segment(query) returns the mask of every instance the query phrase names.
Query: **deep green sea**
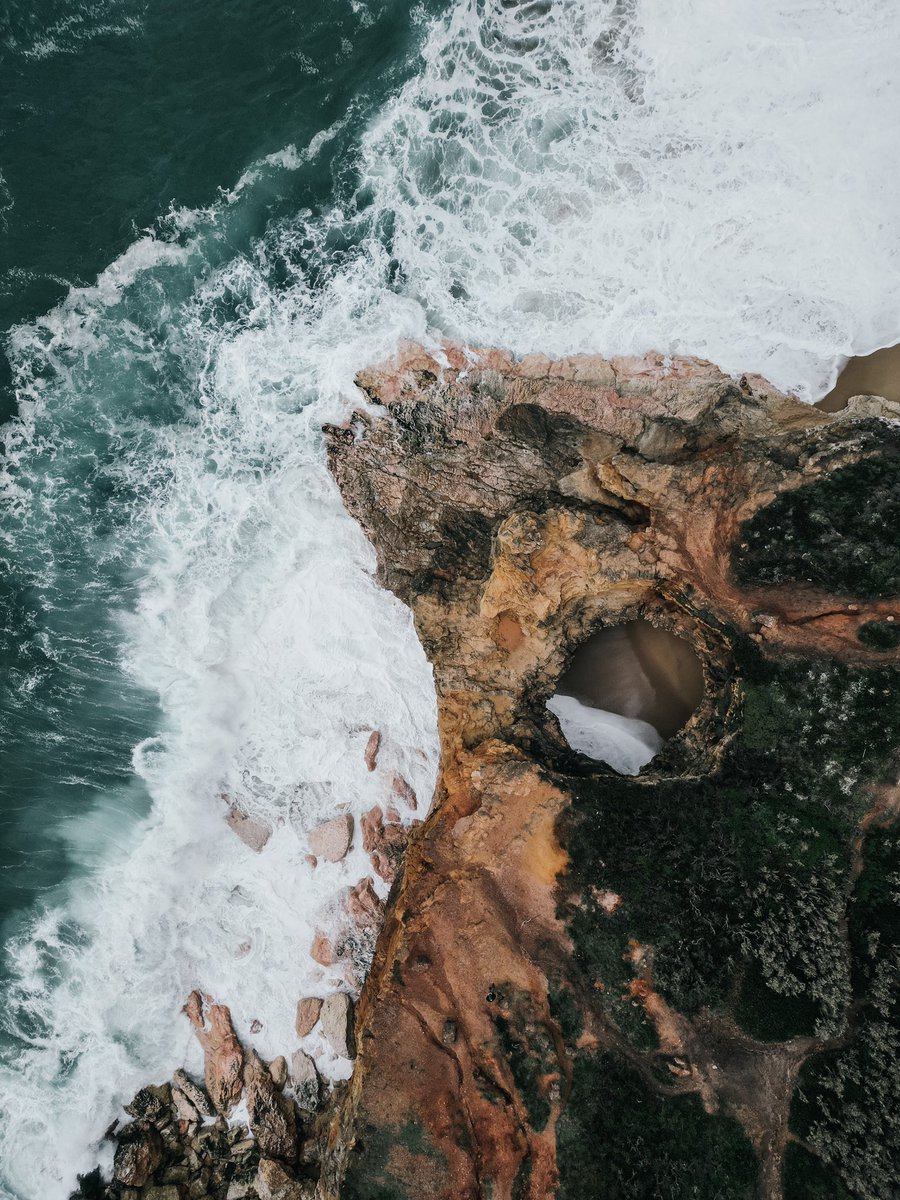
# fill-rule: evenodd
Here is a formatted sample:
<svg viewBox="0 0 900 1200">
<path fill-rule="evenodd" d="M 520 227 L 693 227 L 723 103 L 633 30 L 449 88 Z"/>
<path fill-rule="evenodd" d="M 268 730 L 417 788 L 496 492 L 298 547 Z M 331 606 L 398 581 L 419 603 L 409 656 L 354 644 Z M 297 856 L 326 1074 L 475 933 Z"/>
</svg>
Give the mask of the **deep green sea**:
<svg viewBox="0 0 900 1200">
<path fill-rule="evenodd" d="M 291 1051 L 293 1008 L 302 989 L 336 984 L 306 953 L 314 930 L 341 888 L 366 872 L 361 856 L 314 876 L 305 861 L 307 827 L 342 807 L 358 813 L 385 799 L 395 769 L 430 796 L 437 757 L 433 682 L 405 611 L 373 584 L 371 552 L 341 506 L 324 466 L 319 428 L 359 401 L 353 374 L 407 338 L 507 345 L 514 350 L 700 353 L 734 372 L 756 371 L 812 400 L 826 391 L 844 357 L 900 340 L 898 17 L 891 2 L 767 0 L 723 6 L 712 0 L 453 0 L 310 0 L 304 6 L 248 0 L 6 0 L 0 11 L 0 490 L 0 1198 L 60 1200 L 96 1158 L 98 1141 L 125 1097 L 195 1055 L 179 1007 L 197 985 L 231 1005 L 240 1034 L 269 1055 Z M 222 819 L 231 803 L 270 825 L 262 854 L 240 843 Z M 381 729 L 383 771 L 368 775 L 361 752 L 370 728 Z M 336 1079 L 345 1067 L 322 1058 L 322 1069 Z"/>
</svg>

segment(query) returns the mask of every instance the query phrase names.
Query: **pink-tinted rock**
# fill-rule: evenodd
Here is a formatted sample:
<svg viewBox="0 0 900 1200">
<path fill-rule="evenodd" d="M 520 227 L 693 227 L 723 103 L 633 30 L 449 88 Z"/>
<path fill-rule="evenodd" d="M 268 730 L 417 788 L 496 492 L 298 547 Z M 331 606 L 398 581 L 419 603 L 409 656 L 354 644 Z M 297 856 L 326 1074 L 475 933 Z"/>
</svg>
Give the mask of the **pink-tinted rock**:
<svg viewBox="0 0 900 1200">
<path fill-rule="evenodd" d="M 367 768 L 371 772 L 376 769 L 378 752 L 380 748 L 381 738 L 380 732 L 376 730 L 371 733 L 368 739 L 364 755 Z"/>
<path fill-rule="evenodd" d="M 269 1064 L 269 1072 L 274 1084 L 277 1088 L 282 1089 L 287 1081 L 288 1073 L 287 1062 L 285 1056 L 278 1056 Z"/>
<path fill-rule="evenodd" d="M 369 857 L 373 868 L 382 879 L 389 883 L 394 881 L 408 841 L 408 832 L 402 825 L 394 823 L 386 824 L 381 807 L 376 806 L 361 818 L 361 826 L 363 837 L 363 846 Z"/>
<path fill-rule="evenodd" d="M 310 952 L 312 959 L 324 966 L 333 966 L 337 960 L 333 943 L 326 933 L 318 929 L 314 937 Z"/>
<path fill-rule="evenodd" d="M 404 777 L 394 774 L 392 782 L 392 790 L 394 795 L 412 811 L 417 811 L 417 798 L 414 790 Z"/>
<path fill-rule="evenodd" d="M 322 999 L 317 997 L 304 997 L 298 1003 L 295 1024 L 296 1034 L 300 1037 L 307 1036 L 314 1028 L 319 1018 L 322 1006 Z"/>
<path fill-rule="evenodd" d="M 227 824 L 246 845 L 256 852 L 260 852 L 268 841 L 272 833 L 272 829 L 268 822 L 258 818 L 251 817 L 235 806 L 231 806 L 226 817 Z"/>
<path fill-rule="evenodd" d="M 194 991 L 190 996 L 184 1010 L 195 1029 L 196 1035 L 204 1051 L 205 1061 L 204 1075 L 206 1090 L 216 1110 L 226 1115 L 239 1100 L 242 1091 L 243 1051 L 234 1031 L 229 1010 L 226 1006 L 212 1004 L 204 1012 L 204 1002 L 199 991 Z"/>
<path fill-rule="evenodd" d="M 309 834 L 310 851 L 317 857 L 333 863 L 342 860 L 348 852 L 353 832 L 353 817 L 349 814 L 343 814 L 322 823 L 311 830 Z"/>
<path fill-rule="evenodd" d="M 346 909 L 358 930 L 369 931 L 374 931 L 380 928 L 383 915 L 383 903 L 376 894 L 371 877 L 367 877 L 349 890 L 346 899 Z"/>
</svg>

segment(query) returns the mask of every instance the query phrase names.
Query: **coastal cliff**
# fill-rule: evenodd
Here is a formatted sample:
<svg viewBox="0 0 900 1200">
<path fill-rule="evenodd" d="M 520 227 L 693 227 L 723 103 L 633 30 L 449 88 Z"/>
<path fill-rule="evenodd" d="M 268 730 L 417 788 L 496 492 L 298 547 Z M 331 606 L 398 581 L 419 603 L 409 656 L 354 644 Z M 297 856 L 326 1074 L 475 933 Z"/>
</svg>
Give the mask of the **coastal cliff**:
<svg viewBox="0 0 900 1200">
<path fill-rule="evenodd" d="M 365 832 L 375 870 L 393 885 L 351 1031 L 342 1009 L 339 1034 L 356 1057 L 352 1077 L 319 1105 L 317 1076 L 305 1106 L 283 1059 L 266 1066 L 242 1049 L 225 1010 L 194 996 L 187 1010 L 207 1053 L 206 1091 L 185 1077 L 136 1099 L 118 1149 L 116 1182 L 85 1181 L 81 1194 L 165 1200 L 188 1196 L 342 1200 L 672 1200 L 889 1199 L 900 1160 L 899 774 L 900 762 L 900 406 L 865 396 L 834 415 L 798 403 L 755 376 L 735 380 L 693 358 L 564 359 L 406 346 L 395 360 L 358 376 L 368 402 L 343 425 L 326 428 L 329 463 L 346 505 L 376 548 L 379 580 L 409 606 L 435 676 L 441 744 L 441 769 L 431 816 L 398 839 L 376 813 Z M 695 711 L 637 776 L 624 776 L 572 749 L 548 704 L 579 647 L 602 630 L 639 621 L 679 637 L 699 659 L 703 692 Z M 224 1116 L 243 1089 L 250 1129 L 230 1130 Z"/>
<path fill-rule="evenodd" d="M 898 407 L 865 396 L 831 417 L 779 393 L 760 378 L 731 379 L 699 360 L 512 357 L 449 347 L 435 355 L 415 347 L 357 379 L 372 405 L 327 432 L 330 464 L 346 504 L 377 548 L 379 579 L 409 605 L 436 678 L 442 758 L 434 811 L 409 848 L 359 1008 L 357 1065 L 334 1132 L 349 1151 L 341 1196 L 435 1198 L 888 1196 L 897 1161 L 897 1006 L 896 837 L 900 562 L 895 535 L 900 493 Z M 686 639 L 701 660 L 706 690 L 697 711 L 638 778 L 624 778 L 570 750 L 546 703 L 577 647 L 598 629 L 640 618 Z"/>
</svg>

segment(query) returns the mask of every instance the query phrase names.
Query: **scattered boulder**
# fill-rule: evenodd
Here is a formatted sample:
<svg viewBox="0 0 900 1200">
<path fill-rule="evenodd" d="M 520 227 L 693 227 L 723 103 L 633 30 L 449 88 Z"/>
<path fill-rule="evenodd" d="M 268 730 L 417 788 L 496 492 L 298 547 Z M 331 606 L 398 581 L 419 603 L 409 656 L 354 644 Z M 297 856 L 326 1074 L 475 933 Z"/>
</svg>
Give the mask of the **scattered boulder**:
<svg viewBox="0 0 900 1200">
<path fill-rule="evenodd" d="M 190 996 L 184 1010 L 194 1028 L 205 1055 L 205 1087 L 214 1107 L 219 1113 L 227 1114 L 239 1100 L 242 1089 L 243 1050 L 234 1031 L 229 1010 L 226 1006 L 213 1004 L 204 1013 L 204 1002 L 199 992 L 195 991 Z"/>
<path fill-rule="evenodd" d="M 353 1003 L 349 995 L 343 992 L 338 992 L 328 997 L 323 1004 L 321 1016 L 321 1025 L 322 1031 L 331 1048 L 337 1055 L 348 1058 L 353 1058 L 355 1053 L 354 1036 L 354 1018 Z"/>
<path fill-rule="evenodd" d="M 153 1173 L 161 1164 L 163 1157 L 163 1143 L 158 1131 L 151 1125 L 146 1127 L 136 1121 L 125 1126 L 118 1132 L 113 1171 L 114 1177 L 122 1185 L 141 1188 Z"/>
<path fill-rule="evenodd" d="M 200 1115 L 197 1109 L 179 1088 L 174 1088 L 172 1093 L 173 1103 L 177 1120 L 189 1124 L 198 1124 L 200 1120 Z"/>
<path fill-rule="evenodd" d="M 269 1071 L 256 1052 L 250 1050 L 244 1069 L 244 1090 L 250 1130 L 256 1139 L 261 1153 L 264 1157 L 295 1161 L 297 1153 L 297 1125 L 293 1103 L 278 1090 Z"/>
<path fill-rule="evenodd" d="M 319 1018 L 322 1006 L 322 999 L 318 997 L 305 997 L 298 1001 L 295 1025 L 296 1032 L 299 1037 L 307 1036 L 314 1028 Z"/>
<path fill-rule="evenodd" d="M 320 1095 L 320 1079 L 313 1059 L 302 1050 L 297 1049 L 291 1056 L 291 1078 L 297 1105 L 301 1112 L 314 1112 L 318 1106 Z"/>
<path fill-rule="evenodd" d="M 313 960 L 324 966 L 334 966 L 338 959 L 332 940 L 322 930 L 317 930 L 311 946 L 310 953 Z"/>
<path fill-rule="evenodd" d="M 269 1072 L 276 1087 L 282 1089 L 287 1081 L 288 1073 L 287 1063 L 284 1056 L 278 1056 L 270 1062 Z"/>
<path fill-rule="evenodd" d="M 349 849 L 353 832 L 353 817 L 349 814 L 343 814 L 320 824 L 309 832 L 309 846 L 312 853 L 317 859 L 322 858 L 331 863 L 340 861 L 345 857 Z"/>
<path fill-rule="evenodd" d="M 393 883 L 402 861 L 402 857 L 408 843 L 408 830 L 398 823 L 385 824 L 384 814 L 380 806 L 376 805 L 360 819 L 363 838 L 363 845 L 374 870 L 385 882 Z"/>
<path fill-rule="evenodd" d="M 152 1085 L 141 1088 L 130 1103 L 124 1106 L 124 1111 L 138 1121 L 155 1123 L 169 1118 L 172 1101 L 172 1090 L 170 1084 Z"/>
<path fill-rule="evenodd" d="M 272 834 L 272 827 L 264 820 L 250 816 L 237 807 L 232 805 L 226 817 L 226 822 L 235 834 L 251 849 L 256 852 L 260 852 L 265 846 Z"/>
<path fill-rule="evenodd" d="M 203 1088 L 189 1077 L 184 1070 L 179 1069 L 174 1072 L 173 1079 L 176 1090 L 180 1091 L 202 1118 L 211 1118 L 215 1112 L 214 1108 Z"/>
<path fill-rule="evenodd" d="M 380 732 L 376 730 L 371 733 L 367 742 L 364 755 L 366 765 L 368 770 L 372 772 L 376 769 L 378 753 L 380 748 L 381 738 Z"/>
</svg>

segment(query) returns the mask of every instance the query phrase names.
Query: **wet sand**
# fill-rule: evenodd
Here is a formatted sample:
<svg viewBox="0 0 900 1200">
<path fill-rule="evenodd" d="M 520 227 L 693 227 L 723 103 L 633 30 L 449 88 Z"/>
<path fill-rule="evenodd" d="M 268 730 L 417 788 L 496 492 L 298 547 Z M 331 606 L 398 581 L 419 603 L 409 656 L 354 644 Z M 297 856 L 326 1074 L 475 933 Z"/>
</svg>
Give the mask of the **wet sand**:
<svg viewBox="0 0 900 1200">
<path fill-rule="evenodd" d="M 687 642 L 642 620 L 599 631 L 577 650 L 570 668 L 560 681 L 557 693 L 574 697 L 586 705 L 624 716 L 638 718 L 652 724 L 664 738 L 670 737 L 686 723 L 702 699 L 704 688 L 701 664 Z"/>
<path fill-rule="evenodd" d="M 838 378 L 835 387 L 815 405 L 823 411 L 835 412 L 845 407 L 847 400 L 854 395 L 878 395 L 900 402 L 900 344 L 873 352 L 869 355 L 850 359 Z"/>
</svg>

